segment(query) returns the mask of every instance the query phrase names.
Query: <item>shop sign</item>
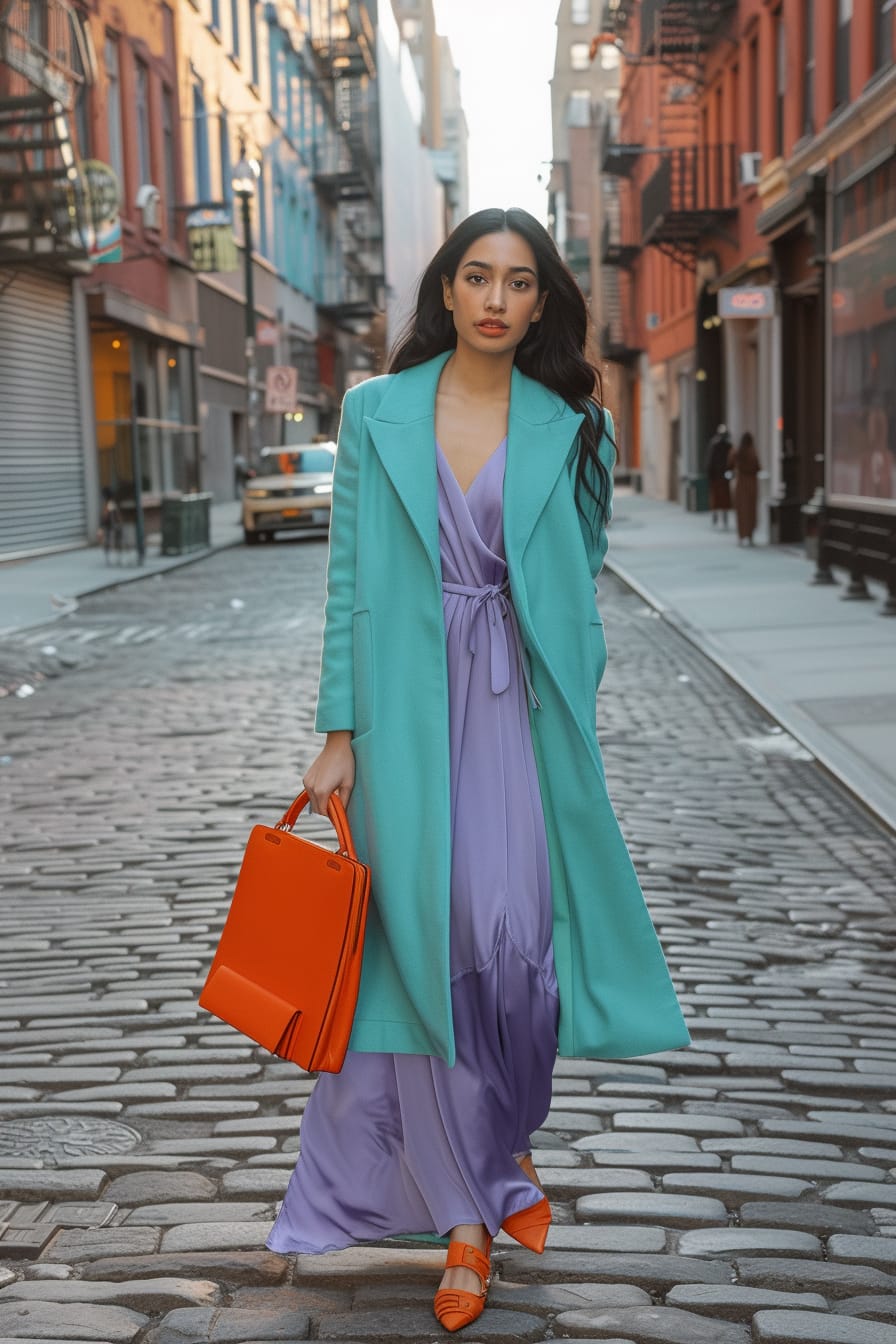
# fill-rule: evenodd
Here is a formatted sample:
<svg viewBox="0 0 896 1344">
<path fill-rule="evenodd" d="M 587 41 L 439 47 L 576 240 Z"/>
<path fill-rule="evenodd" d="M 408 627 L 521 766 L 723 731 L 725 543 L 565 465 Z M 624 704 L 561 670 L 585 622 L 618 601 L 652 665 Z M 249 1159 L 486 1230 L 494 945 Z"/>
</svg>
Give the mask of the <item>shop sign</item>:
<svg viewBox="0 0 896 1344">
<path fill-rule="evenodd" d="M 285 413 L 295 410 L 298 392 L 298 370 L 291 366 L 271 366 L 266 370 L 265 389 L 265 410 L 269 413 Z"/>
<path fill-rule="evenodd" d="M 99 160 L 87 160 L 81 165 L 85 185 L 86 205 L 91 235 L 89 255 L 96 264 L 122 261 L 122 235 L 120 214 L 121 196 L 121 186 L 119 178 L 111 166 Z"/>
<path fill-rule="evenodd" d="M 774 316 L 775 306 L 774 288 L 770 286 L 741 286 L 721 288 L 718 295 L 718 314 L 723 318 L 769 318 Z"/>
<path fill-rule="evenodd" d="M 233 272 L 239 270 L 239 258 L 233 233 L 230 211 L 222 207 L 204 207 L 192 211 L 187 217 L 186 225 L 191 261 L 197 271 L 205 273 L 218 272 Z"/>
</svg>

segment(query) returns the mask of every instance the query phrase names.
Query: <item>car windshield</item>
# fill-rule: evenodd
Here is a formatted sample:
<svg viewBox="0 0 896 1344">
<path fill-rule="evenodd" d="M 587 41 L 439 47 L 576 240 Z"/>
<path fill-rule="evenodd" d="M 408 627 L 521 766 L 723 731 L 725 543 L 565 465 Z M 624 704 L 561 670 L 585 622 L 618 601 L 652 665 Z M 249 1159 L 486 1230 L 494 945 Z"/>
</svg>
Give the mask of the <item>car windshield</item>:
<svg viewBox="0 0 896 1344">
<path fill-rule="evenodd" d="M 258 472 L 261 476 L 316 473 L 329 473 L 333 472 L 334 458 L 330 450 L 314 447 L 300 450 L 285 449 L 271 453 L 266 453 L 261 456 Z"/>
</svg>

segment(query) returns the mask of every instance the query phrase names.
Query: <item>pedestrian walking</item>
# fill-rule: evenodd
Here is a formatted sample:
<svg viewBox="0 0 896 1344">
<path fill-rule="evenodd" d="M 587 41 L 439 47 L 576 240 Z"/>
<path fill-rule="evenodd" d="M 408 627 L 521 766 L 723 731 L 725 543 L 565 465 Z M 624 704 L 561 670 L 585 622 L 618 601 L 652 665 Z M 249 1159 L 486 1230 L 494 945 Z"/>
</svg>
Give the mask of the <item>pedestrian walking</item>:
<svg viewBox="0 0 896 1344">
<path fill-rule="evenodd" d="M 105 561 L 108 565 L 113 554 L 121 561 L 123 542 L 123 520 L 121 510 L 113 490 L 110 486 L 104 486 L 101 493 L 102 497 L 98 535 L 103 545 Z"/>
<path fill-rule="evenodd" d="M 709 503 L 712 514 L 712 525 L 716 526 L 720 515 L 724 529 L 728 529 L 728 514 L 731 507 L 731 499 L 729 479 L 729 458 L 732 446 L 731 438 L 726 425 L 721 422 L 709 443 L 707 461 L 707 474 L 709 485 Z"/>
<path fill-rule="evenodd" d="M 595 729 L 595 697 L 607 654 L 593 586 L 606 551 L 614 455 L 612 420 L 600 402 L 598 377 L 585 358 L 587 305 L 546 230 L 526 211 L 488 209 L 459 224 L 421 277 L 415 314 L 392 356 L 389 373 L 357 385 L 344 398 L 334 477 L 325 627 L 316 726 L 328 739 L 302 780 L 317 813 L 335 791 L 347 806 L 359 856 L 372 866 L 372 892 L 360 993 L 350 1046 L 342 1072 L 319 1077 L 302 1118 L 301 1154 L 267 1245 L 274 1251 L 316 1253 L 400 1234 L 436 1234 L 450 1242 L 434 1313 L 449 1332 L 475 1321 L 486 1303 L 492 1239 L 500 1227 L 534 1252 L 543 1250 L 551 1214 L 531 1159 L 531 1135 L 547 1119 L 555 1055 L 614 1059 L 685 1046 L 690 1037 L 607 790 Z"/>
<path fill-rule="evenodd" d="M 729 464 L 734 476 L 734 502 L 737 521 L 739 545 L 753 545 L 753 534 L 757 521 L 759 459 L 752 434 L 745 431 L 736 448 L 731 448 Z"/>
</svg>

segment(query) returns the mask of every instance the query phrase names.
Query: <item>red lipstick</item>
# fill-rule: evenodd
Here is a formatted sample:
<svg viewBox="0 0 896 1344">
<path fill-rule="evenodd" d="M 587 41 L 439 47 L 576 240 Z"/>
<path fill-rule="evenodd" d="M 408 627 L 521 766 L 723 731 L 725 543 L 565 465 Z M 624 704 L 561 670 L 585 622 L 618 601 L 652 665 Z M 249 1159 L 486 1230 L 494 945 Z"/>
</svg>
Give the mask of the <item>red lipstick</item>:
<svg viewBox="0 0 896 1344">
<path fill-rule="evenodd" d="M 484 334 L 490 336 L 498 336 L 502 335 L 509 329 L 508 325 L 497 319 L 487 319 L 476 324 L 477 328 Z"/>
</svg>

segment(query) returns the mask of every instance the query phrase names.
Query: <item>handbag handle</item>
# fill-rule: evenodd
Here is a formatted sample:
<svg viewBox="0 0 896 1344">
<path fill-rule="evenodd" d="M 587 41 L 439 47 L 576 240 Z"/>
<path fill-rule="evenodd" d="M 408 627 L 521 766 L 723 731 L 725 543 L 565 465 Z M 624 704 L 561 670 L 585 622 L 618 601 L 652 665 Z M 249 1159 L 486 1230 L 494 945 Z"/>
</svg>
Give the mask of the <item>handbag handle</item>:
<svg viewBox="0 0 896 1344">
<path fill-rule="evenodd" d="M 335 828 L 340 848 L 340 852 L 343 856 L 356 860 L 357 856 L 345 810 L 337 793 L 332 792 L 328 801 L 328 815 Z M 301 812 L 309 802 L 309 795 L 304 789 L 290 805 L 274 829 L 283 829 L 291 832 Z"/>
</svg>

